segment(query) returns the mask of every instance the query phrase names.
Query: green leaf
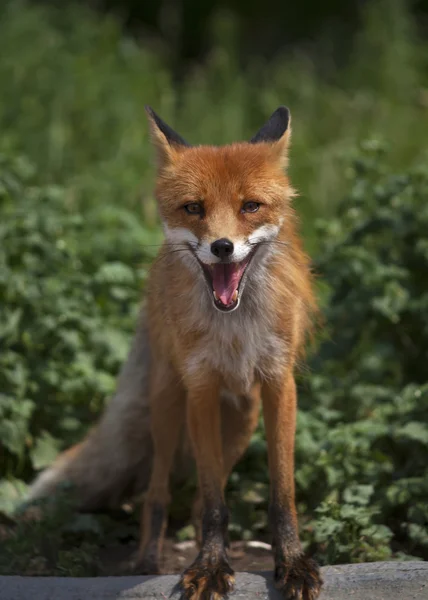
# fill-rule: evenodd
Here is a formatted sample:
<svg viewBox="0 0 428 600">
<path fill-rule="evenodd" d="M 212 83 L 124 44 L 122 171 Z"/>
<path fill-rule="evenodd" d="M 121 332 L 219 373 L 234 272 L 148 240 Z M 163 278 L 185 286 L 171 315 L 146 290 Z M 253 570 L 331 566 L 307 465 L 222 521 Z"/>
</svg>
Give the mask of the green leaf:
<svg viewBox="0 0 428 600">
<path fill-rule="evenodd" d="M 373 494 L 374 490 L 373 485 L 354 485 L 349 487 L 344 490 L 343 498 L 346 503 L 359 505 L 364 506 L 368 505 Z"/>
<path fill-rule="evenodd" d="M 414 422 L 405 423 L 405 425 L 397 429 L 397 436 L 420 442 L 424 444 L 428 445 L 428 425 L 424 423 L 418 422 Z"/>
<path fill-rule="evenodd" d="M 42 431 L 41 435 L 36 440 L 36 442 L 30 453 L 31 458 L 34 469 L 39 470 L 51 464 L 55 459 L 59 451 L 59 441 L 46 431 Z"/>
<path fill-rule="evenodd" d="M 25 497 L 29 488 L 22 480 L 11 478 L 6 480 L 7 479 L 0 480 L 0 511 L 4 511 L 6 514 L 13 513 Z"/>
</svg>

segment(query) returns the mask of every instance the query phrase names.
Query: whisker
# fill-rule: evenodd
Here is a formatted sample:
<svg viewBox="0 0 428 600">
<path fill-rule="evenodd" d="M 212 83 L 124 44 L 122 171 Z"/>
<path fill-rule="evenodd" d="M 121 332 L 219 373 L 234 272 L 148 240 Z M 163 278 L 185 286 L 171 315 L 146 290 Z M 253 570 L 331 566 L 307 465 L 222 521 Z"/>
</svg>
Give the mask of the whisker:
<svg viewBox="0 0 428 600">
<path fill-rule="evenodd" d="M 180 252 L 188 252 L 191 250 L 188 248 L 178 248 L 174 249 L 160 253 L 158 256 L 159 257 L 170 256 L 168 255 L 174 254 Z"/>
<path fill-rule="evenodd" d="M 145 257 L 141 256 L 141 260 L 136 257 L 131 260 L 133 264 L 139 267 L 149 267 L 158 261 L 172 254 L 179 252 L 190 252 L 190 247 L 186 244 L 176 244 L 177 248 L 168 249 L 168 245 L 163 246 L 164 251 L 159 253 L 148 260 L 144 260 Z"/>
<path fill-rule="evenodd" d="M 277 244 L 285 246 L 290 246 L 290 244 L 291 243 L 278 240 L 259 240 L 261 241 L 249 242 L 248 242 L 250 246 L 262 245 Z"/>
<path fill-rule="evenodd" d="M 160 254 L 154 259 L 157 262 L 173 254 L 181 252 L 188 252 L 191 250 L 187 247 L 183 247 L 185 248 L 180 248 L 167 251 Z"/>
<path fill-rule="evenodd" d="M 170 246 L 184 246 L 186 245 L 185 242 L 180 242 L 176 243 L 170 242 L 167 240 L 163 240 L 165 241 L 159 244 L 144 244 L 140 247 L 147 248 L 151 247 L 155 248 L 157 247 L 159 248 L 165 246 L 165 245 Z"/>
</svg>

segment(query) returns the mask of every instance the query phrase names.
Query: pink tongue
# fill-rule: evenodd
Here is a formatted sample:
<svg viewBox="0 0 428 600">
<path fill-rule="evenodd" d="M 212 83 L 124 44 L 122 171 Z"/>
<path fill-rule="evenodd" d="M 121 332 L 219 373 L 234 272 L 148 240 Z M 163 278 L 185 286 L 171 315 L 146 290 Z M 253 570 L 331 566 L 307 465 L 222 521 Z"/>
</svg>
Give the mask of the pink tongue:
<svg viewBox="0 0 428 600">
<path fill-rule="evenodd" d="M 213 288 L 222 304 L 226 306 L 230 305 L 232 302 L 232 297 L 237 289 L 245 267 L 245 262 L 241 263 L 219 264 L 213 265 L 212 274 L 213 272 Z"/>
</svg>

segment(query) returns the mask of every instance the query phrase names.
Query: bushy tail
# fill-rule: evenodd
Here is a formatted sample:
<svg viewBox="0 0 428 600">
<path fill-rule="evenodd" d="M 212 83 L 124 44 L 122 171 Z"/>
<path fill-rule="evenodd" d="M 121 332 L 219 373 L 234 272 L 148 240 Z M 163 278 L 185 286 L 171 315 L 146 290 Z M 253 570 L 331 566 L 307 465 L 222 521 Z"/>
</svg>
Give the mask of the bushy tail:
<svg viewBox="0 0 428 600">
<path fill-rule="evenodd" d="M 120 373 L 116 393 L 103 414 L 99 423 L 83 441 L 60 455 L 53 465 L 41 473 L 30 487 L 29 500 L 51 495 L 59 484 L 69 482 L 73 487 L 79 510 L 92 511 L 118 507 L 124 500 L 142 493 L 148 486 L 151 469 L 153 451 L 150 430 L 150 414 L 148 402 L 148 376 L 151 360 L 145 312 L 142 311 L 129 355 Z M 191 459 L 187 444 L 183 441 L 174 472 L 177 478 L 184 480 L 190 469 Z"/>
</svg>

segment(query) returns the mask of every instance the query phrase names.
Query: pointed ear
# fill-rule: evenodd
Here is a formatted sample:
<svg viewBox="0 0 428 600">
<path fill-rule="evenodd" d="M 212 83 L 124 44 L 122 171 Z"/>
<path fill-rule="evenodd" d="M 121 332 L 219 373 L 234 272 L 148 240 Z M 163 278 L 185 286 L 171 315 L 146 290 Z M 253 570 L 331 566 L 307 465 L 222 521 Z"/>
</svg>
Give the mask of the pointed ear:
<svg viewBox="0 0 428 600">
<path fill-rule="evenodd" d="M 280 106 L 271 116 L 267 122 L 262 127 L 250 141 L 250 143 L 260 143 L 262 142 L 269 143 L 283 165 L 286 166 L 288 162 L 288 158 L 287 154 L 291 133 L 291 118 L 289 109 L 284 106 Z"/>
<path fill-rule="evenodd" d="M 173 161 L 175 156 L 181 151 L 190 145 L 177 133 L 158 116 L 151 107 L 145 105 L 145 109 L 148 115 L 152 139 L 157 151 L 158 165 L 160 167 L 168 166 Z"/>
</svg>

